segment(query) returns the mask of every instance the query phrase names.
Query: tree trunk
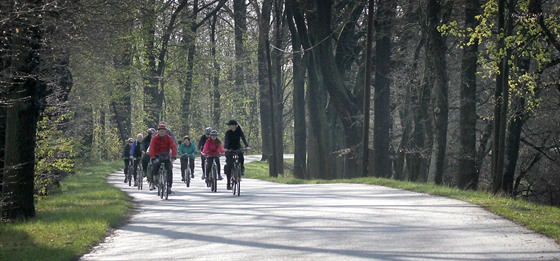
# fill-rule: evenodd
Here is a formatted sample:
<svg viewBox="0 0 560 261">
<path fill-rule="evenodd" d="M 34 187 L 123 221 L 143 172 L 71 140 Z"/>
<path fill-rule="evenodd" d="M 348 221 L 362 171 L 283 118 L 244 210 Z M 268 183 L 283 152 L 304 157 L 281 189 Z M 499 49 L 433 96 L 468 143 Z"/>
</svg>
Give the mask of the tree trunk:
<svg viewBox="0 0 560 261">
<path fill-rule="evenodd" d="M 214 71 L 213 69 L 212 75 L 213 91 L 212 98 L 213 102 L 212 111 L 212 116 L 213 120 L 212 122 L 213 126 L 219 126 L 221 112 L 220 93 L 220 77 L 221 69 L 216 56 L 216 24 L 218 16 L 216 15 L 212 18 L 211 27 L 211 52 L 213 63 Z"/>
<path fill-rule="evenodd" d="M 246 23 L 247 10 L 245 0 L 233 0 L 234 35 L 235 43 L 235 65 L 234 86 L 231 99 L 234 103 L 234 110 L 233 115 L 245 115 L 244 110 L 244 102 L 245 76 L 244 68 L 246 67 L 247 61 L 243 39 L 247 32 L 247 21 Z"/>
<path fill-rule="evenodd" d="M 396 6 L 396 1 L 378 1 L 375 25 L 377 31 L 376 36 L 376 45 L 375 54 L 376 58 L 375 71 L 374 95 L 374 172 L 376 177 L 392 177 L 392 163 L 390 159 L 390 130 L 392 126 L 392 121 L 390 103 L 390 85 L 391 63 L 391 42 L 393 22 Z"/>
<path fill-rule="evenodd" d="M 275 150 L 272 154 L 275 158 L 276 173 L 280 174 L 284 172 L 283 167 L 284 163 L 283 158 L 284 151 L 283 140 L 284 127 L 283 120 L 283 104 L 284 95 L 282 66 L 283 60 L 282 52 L 275 48 L 271 50 L 273 84 L 274 88 L 273 99 L 273 112 L 275 121 L 273 127 L 275 130 L 274 146 Z M 284 22 L 283 10 L 281 1 L 275 1 L 274 6 L 274 23 L 273 38 L 274 46 L 279 47 L 283 46 L 283 20 Z"/>
<path fill-rule="evenodd" d="M 507 133 L 506 144 L 505 167 L 503 181 L 503 188 L 506 193 L 510 195 L 514 193 L 513 187 L 515 172 L 519 155 L 520 144 L 522 129 L 528 113 L 525 110 L 525 105 L 524 90 L 522 93 L 515 96 L 512 101 L 512 116 L 508 126 Z M 518 59 L 518 67 L 522 74 L 529 71 L 531 62 L 529 58 L 524 57 Z M 519 88 L 525 89 L 524 85 Z"/>
<path fill-rule="evenodd" d="M 190 112 L 193 83 L 194 57 L 196 50 L 196 30 L 195 25 L 198 13 L 198 1 L 196 0 L 193 3 L 192 15 L 184 14 L 188 22 L 185 29 L 186 33 L 184 34 L 185 44 L 185 48 L 187 51 L 187 69 L 185 77 L 185 83 L 182 101 L 181 102 L 182 108 L 181 112 L 182 116 L 182 130 L 185 134 L 190 132 L 189 126 L 190 120 Z"/>
<path fill-rule="evenodd" d="M 12 34 L 11 33 L 12 29 L 10 27 L 11 23 L 0 23 L 0 82 L 11 82 L 11 67 L 12 57 L 10 54 Z M 5 105 L 0 105 L 0 220 L 2 217 L 2 202 L 4 202 L 3 187 L 4 164 L 5 154 L 6 126 L 6 109 Z M 14 1 L 0 1 L 0 9 L 7 14 L 11 14 L 13 11 Z M 6 101 L 7 97 L 6 88 L 0 88 L 0 101 Z"/>
<path fill-rule="evenodd" d="M 264 0 L 262 4 L 261 19 L 259 23 L 258 50 L 257 52 L 258 60 L 258 80 L 259 86 L 260 108 L 261 127 L 262 147 L 262 160 L 268 160 L 270 157 L 272 144 L 271 131 L 272 126 L 269 121 L 272 112 L 270 108 L 271 100 L 269 93 L 269 84 L 273 84 L 268 79 L 268 71 L 266 50 L 270 29 L 270 17 L 273 0 Z"/>
<path fill-rule="evenodd" d="M 146 7 L 142 10 L 143 14 L 142 24 L 144 37 L 144 42 L 146 65 L 144 73 L 144 109 L 146 117 L 143 122 L 149 127 L 156 127 L 160 117 L 160 107 L 158 110 L 156 102 L 158 98 L 158 87 L 156 63 L 155 31 L 156 23 L 156 0 L 148 0 L 146 3 Z"/>
<path fill-rule="evenodd" d="M 5 154 L 5 164 L 2 191 L 4 203 L 2 207 L 2 219 L 9 220 L 18 220 L 31 218 L 35 216 L 34 196 L 34 171 L 36 132 L 37 122 L 39 115 L 39 101 L 43 85 L 38 78 L 38 69 L 40 60 L 41 18 L 34 10 L 41 1 L 24 1 L 24 3 L 16 3 L 15 9 L 22 15 L 16 19 L 11 27 L 12 44 L 12 77 L 10 89 L 7 97 L 10 103 L 6 110 L 6 128 L 5 151 L 11 152 Z"/>
<path fill-rule="evenodd" d="M 446 47 L 445 40 L 436 28 L 440 23 L 442 14 L 440 2 L 436 0 L 429 0 L 427 8 L 428 16 L 428 26 L 430 42 L 429 48 L 432 58 L 433 68 L 435 76 L 434 87 L 435 106 L 433 111 L 435 128 L 434 131 L 434 140 L 428 178 L 429 180 L 439 184 L 443 184 L 443 173 L 444 169 L 447 140 L 448 120 L 449 105 L 448 104 L 448 81 L 446 60 L 445 56 L 446 52 Z"/>
<path fill-rule="evenodd" d="M 462 57 L 461 81 L 460 92 L 461 97 L 460 106 L 460 119 L 459 123 L 460 127 L 460 153 L 458 173 L 456 177 L 456 183 L 459 188 L 463 189 L 476 190 L 475 184 L 478 184 L 476 169 L 476 124 L 477 120 L 476 105 L 476 92 L 477 88 L 476 81 L 478 47 L 477 40 L 471 45 L 464 47 Z M 480 5 L 479 0 L 468 0 L 465 5 L 465 28 L 475 28 L 478 24 L 475 17 L 479 14 Z"/>
<path fill-rule="evenodd" d="M 512 13 L 505 10 L 506 6 L 506 0 L 498 0 L 498 33 L 503 33 L 504 35 L 499 37 L 498 46 L 498 50 L 505 50 L 505 56 L 501 58 L 499 65 L 499 72 L 497 76 L 496 83 L 494 121 L 493 157 L 492 167 L 493 173 L 492 192 L 496 193 L 503 189 L 504 166 L 505 156 L 505 146 L 507 122 L 507 117 L 509 98 L 509 86 L 508 82 L 509 76 L 509 65 L 508 63 L 511 52 L 510 48 L 506 47 L 505 38 L 512 34 L 513 24 Z M 513 8 L 511 0 L 509 6 Z M 507 14 L 507 23 L 505 18 Z"/>
<path fill-rule="evenodd" d="M 293 95 L 294 125 L 294 178 L 306 179 L 306 156 L 307 152 L 306 143 L 307 138 L 306 131 L 306 122 L 305 118 L 306 114 L 305 107 L 305 66 L 301 51 L 301 41 L 293 20 L 293 3 L 290 1 L 286 1 L 286 9 L 288 25 L 291 34 L 293 54 L 292 53 L 293 73 L 293 82 L 294 86 Z"/>
</svg>

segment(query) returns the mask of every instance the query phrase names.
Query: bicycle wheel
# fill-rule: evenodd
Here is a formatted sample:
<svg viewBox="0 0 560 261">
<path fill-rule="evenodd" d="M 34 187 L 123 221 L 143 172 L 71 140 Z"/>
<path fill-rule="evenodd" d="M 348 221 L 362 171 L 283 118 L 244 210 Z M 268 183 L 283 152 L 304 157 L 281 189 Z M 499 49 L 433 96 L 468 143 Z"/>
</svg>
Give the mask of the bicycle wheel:
<svg viewBox="0 0 560 261">
<path fill-rule="evenodd" d="M 143 188 L 143 169 L 141 163 L 139 163 L 137 169 L 137 180 L 138 190 L 142 190 Z"/>
<path fill-rule="evenodd" d="M 133 167 L 133 163 L 131 164 L 129 164 L 127 177 L 128 181 L 128 185 L 130 186 L 133 184 L 131 183 L 132 177 Z"/>
<path fill-rule="evenodd" d="M 163 199 L 164 199 L 165 196 L 167 200 L 167 185 L 166 174 L 166 170 L 164 170 L 160 172 L 160 178 L 159 176 L 160 181 L 161 193 L 160 198 Z"/>
<path fill-rule="evenodd" d="M 240 168 L 237 164 L 234 168 L 233 173 L 232 172 L 234 181 L 232 185 L 233 187 L 233 194 L 239 196 L 240 196 L 240 180 L 241 182 L 240 175 Z"/>
<path fill-rule="evenodd" d="M 187 187 L 190 187 L 191 176 L 191 172 L 190 168 L 187 168 L 187 170 L 185 174 L 185 182 Z"/>
<path fill-rule="evenodd" d="M 213 192 L 217 192 L 217 182 L 218 176 L 217 171 L 217 167 L 218 166 L 214 165 L 212 167 L 212 182 L 211 187 L 212 185 L 212 190 Z"/>
</svg>

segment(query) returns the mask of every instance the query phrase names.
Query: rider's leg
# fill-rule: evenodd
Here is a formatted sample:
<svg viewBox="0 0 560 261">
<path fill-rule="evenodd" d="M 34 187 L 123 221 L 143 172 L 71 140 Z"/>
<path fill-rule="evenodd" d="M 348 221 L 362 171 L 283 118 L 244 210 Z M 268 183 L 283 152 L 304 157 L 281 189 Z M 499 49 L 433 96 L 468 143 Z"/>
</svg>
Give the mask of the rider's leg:
<svg viewBox="0 0 560 261">
<path fill-rule="evenodd" d="M 173 175 L 172 168 L 173 168 L 171 160 L 167 160 L 163 163 L 165 163 L 165 167 L 167 171 L 167 180 L 168 188 L 171 188 L 173 183 Z"/>
<path fill-rule="evenodd" d="M 193 157 L 191 158 L 190 159 L 189 166 L 191 170 L 191 178 L 194 178 L 194 176 L 195 158 Z"/>
<path fill-rule="evenodd" d="M 125 176 L 124 183 L 128 182 L 127 181 L 128 169 L 129 167 L 130 159 L 124 159 L 124 174 Z"/>
<path fill-rule="evenodd" d="M 227 189 L 230 189 L 231 187 L 231 173 L 234 160 L 233 159 L 233 153 L 226 153 L 226 164 L 224 167 L 224 171 L 226 175 L 227 181 L 227 186 L 226 184 Z"/>
<path fill-rule="evenodd" d="M 185 177 L 185 175 L 184 177 L 185 171 L 187 167 L 187 158 L 184 156 L 183 155 L 180 159 L 181 169 L 181 173 L 182 181 L 184 181 Z"/>
<path fill-rule="evenodd" d="M 222 180 L 223 179 L 221 175 L 220 162 L 219 157 L 215 157 L 215 159 L 214 159 L 216 163 L 217 167 L 218 175 L 218 180 Z"/>
<path fill-rule="evenodd" d="M 206 174 L 204 173 L 207 173 L 206 162 L 206 158 L 205 156 L 201 156 L 201 162 L 202 172 L 203 172 L 201 176 L 201 179 L 205 179 Z"/>
<path fill-rule="evenodd" d="M 238 155 L 241 168 L 241 175 L 244 175 L 244 169 L 245 171 L 244 164 L 244 154 L 241 152 L 239 152 Z"/>
</svg>

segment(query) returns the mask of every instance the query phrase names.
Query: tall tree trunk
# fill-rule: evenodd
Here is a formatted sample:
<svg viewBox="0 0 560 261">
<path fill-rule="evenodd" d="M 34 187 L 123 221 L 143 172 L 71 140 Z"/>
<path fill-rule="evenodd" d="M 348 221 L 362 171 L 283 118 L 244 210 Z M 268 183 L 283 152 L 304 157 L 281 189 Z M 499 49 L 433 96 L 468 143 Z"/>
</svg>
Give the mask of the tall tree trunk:
<svg viewBox="0 0 560 261">
<path fill-rule="evenodd" d="M 494 194 L 503 189 L 504 166 L 505 156 L 505 146 L 507 123 L 507 117 L 509 98 L 509 65 L 508 63 L 511 52 L 510 48 L 506 47 L 505 38 L 512 34 L 513 24 L 512 14 L 508 9 L 506 12 L 506 0 L 498 0 L 498 33 L 504 35 L 500 36 L 497 44 L 498 50 L 505 50 L 505 55 L 501 59 L 499 66 L 499 72 L 497 76 L 496 83 L 494 121 L 493 157 L 492 167 L 493 174 L 492 190 Z M 509 8 L 513 8 L 512 1 L 508 3 Z"/>
<path fill-rule="evenodd" d="M 433 181 L 437 184 L 442 184 L 447 141 L 448 119 L 449 106 L 448 103 L 448 81 L 446 60 L 445 56 L 446 52 L 446 47 L 445 40 L 437 28 L 442 18 L 441 6 L 438 0 L 429 0 L 427 8 L 428 16 L 428 26 L 430 42 L 430 53 L 432 56 L 432 60 L 435 77 L 434 86 L 435 107 L 433 111 L 435 128 L 434 131 L 434 140 L 430 165 L 429 172 L 429 181 Z"/>
<path fill-rule="evenodd" d="M 261 18 L 259 22 L 258 51 L 257 50 L 258 62 L 258 80 L 259 86 L 260 108 L 261 127 L 262 147 L 262 160 L 267 160 L 271 157 L 272 149 L 271 128 L 273 127 L 269 122 L 272 112 L 270 108 L 271 98 L 269 94 L 269 84 L 272 84 L 268 78 L 267 56 L 266 51 L 270 29 L 270 18 L 273 0 L 264 0 L 262 4 Z"/>
<path fill-rule="evenodd" d="M 156 0 L 147 0 L 145 8 L 142 9 L 143 14 L 142 23 L 144 39 L 146 66 L 144 73 L 144 108 L 146 117 L 143 122 L 149 127 L 155 127 L 159 121 L 161 108 L 157 108 L 158 92 L 157 70 L 156 65 L 156 48 L 155 44 L 156 14 Z"/>
<path fill-rule="evenodd" d="M 527 113 L 525 110 L 525 98 L 523 93 L 514 96 L 512 102 L 512 110 L 510 120 L 507 128 L 506 147 L 505 164 L 503 182 L 503 188 L 506 193 L 513 196 L 514 190 L 514 178 L 519 154 L 521 135 L 523 126 L 527 117 Z M 526 57 L 522 57 L 517 61 L 519 70 L 523 73 L 528 72 L 530 68 L 530 59 Z M 520 86 L 520 88 L 525 89 L 525 86 Z"/>
<path fill-rule="evenodd" d="M 333 2 L 329 0 L 316 0 L 313 7 L 306 10 L 311 10 L 306 17 L 308 22 L 310 39 L 314 46 L 312 50 L 321 85 L 328 93 L 329 102 L 337 112 L 338 118 L 341 122 L 341 126 L 344 130 L 344 142 L 343 147 L 347 152 L 335 159 L 339 164 L 334 166 L 355 166 L 353 173 L 358 173 L 360 164 L 359 159 L 356 155 L 359 145 L 362 141 L 360 135 L 355 135 L 362 132 L 362 112 L 358 105 L 357 99 L 346 87 L 341 74 L 338 69 L 333 53 L 332 31 L 331 27 L 332 9 Z M 325 174 L 325 178 L 330 179 L 337 177 L 337 168 L 329 168 Z M 328 151 L 334 152 L 337 148 L 333 146 Z M 336 122 L 337 118 L 328 118 Z M 338 127 L 334 123 L 331 127 Z"/>
<path fill-rule="evenodd" d="M 213 63 L 214 71 L 213 69 L 212 76 L 213 89 L 212 98 L 213 102 L 212 111 L 212 116 L 213 120 L 212 122 L 213 126 L 219 126 L 221 112 L 220 93 L 220 77 L 221 69 L 216 56 L 216 24 L 218 16 L 216 14 L 211 21 L 211 52 Z"/>
<path fill-rule="evenodd" d="M 192 15 L 188 14 L 184 14 L 188 22 L 184 32 L 186 32 L 184 36 L 185 42 L 185 48 L 187 51 L 187 70 L 185 76 L 185 83 L 183 95 L 181 102 L 182 108 L 181 112 L 182 116 L 182 130 L 185 134 L 190 132 L 189 120 L 190 114 L 191 101 L 193 85 L 194 56 L 196 51 L 196 21 L 198 13 L 198 0 L 193 1 L 193 6 Z"/>
<path fill-rule="evenodd" d="M 5 82 L 7 83 L 11 81 L 11 61 L 12 63 L 11 49 L 12 36 L 11 34 L 12 30 L 10 27 L 11 23 L 1 23 L 0 26 L 0 82 Z M 4 163 L 5 155 L 6 125 L 6 108 L 4 105 L 0 105 L 0 220 L 2 217 L 2 206 L 4 201 L 3 188 Z M 13 11 L 14 1 L 2 1 L 0 4 L 0 9 L 7 14 L 12 14 Z M 6 88 L 0 88 L 0 101 L 6 101 L 7 97 Z"/>
<path fill-rule="evenodd" d="M 284 128 L 283 119 L 283 101 L 284 97 L 283 78 L 282 68 L 283 60 L 282 52 L 276 48 L 271 51 L 272 67 L 272 71 L 274 86 L 273 101 L 273 112 L 275 120 L 273 128 L 276 130 L 274 140 L 275 144 L 274 145 L 275 150 L 272 154 L 275 158 L 275 164 L 276 168 L 275 172 L 279 174 L 283 173 L 283 156 L 284 152 L 283 139 Z M 283 23 L 284 19 L 283 12 L 283 6 L 281 1 L 275 1 L 274 6 L 274 23 L 273 38 L 274 46 L 280 48 L 283 44 Z"/>
<path fill-rule="evenodd" d="M 376 58 L 374 91 L 374 172 L 376 177 L 392 177 L 392 163 L 390 159 L 390 131 L 392 124 L 390 102 L 390 84 L 391 62 L 391 41 L 394 15 L 395 15 L 396 1 L 378 1 L 377 11 L 375 25 L 377 31 L 376 36 L 376 45 L 375 54 Z"/>
<path fill-rule="evenodd" d="M 39 102 L 44 84 L 38 78 L 38 70 L 40 59 L 41 37 L 41 16 L 35 10 L 42 1 L 24 1 L 16 3 L 14 9 L 23 15 L 16 18 L 10 29 L 12 38 L 12 75 L 11 84 L 7 98 L 10 103 L 6 110 L 6 123 L 5 150 L 10 152 L 5 154 L 5 166 L 4 170 L 2 192 L 4 203 L 2 207 L 2 219 L 9 220 L 18 220 L 31 218 L 35 216 L 34 196 L 34 177 L 36 132 L 37 122 L 39 115 Z"/>
<path fill-rule="evenodd" d="M 293 20 L 294 6 L 291 1 L 286 1 L 286 10 L 289 29 L 291 34 L 293 54 L 292 53 L 293 73 L 293 82 L 294 86 L 293 95 L 294 125 L 294 177 L 302 179 L 306 179 L 306 156 L 307 152 L 306 146 L 307 134 L 306 136 L 305 103 L 305 66 L 303 58 L 301 54 L 301 41 Z"/>
<path fill-rule="evenodd" d="M 247 63 L 247 59 L 245 51 L 244 38 L 247 32 L 247 21 L 246 23 L 247 10 L 245 0 L 233 0 L 234 35 L 235 43 L 235 65 L 234 86 L 232 94 L 233 96 L 231 100 L 234 102 L 234 117 L 238 117 L 241 115 L 245 115 L 244 110 L 244 103 L 245 75 L 244 69 Z"/>
<path fill-rule="evenodd" d="M 477 120 L 476 105 L 476 92 L 477 88 L 476 81 L 478 46 L 477 40 L 474 43 L 463 48 L 462 61 L 460 95 L 461 95 L 460 108 L 460 151 L 459 166 L 458 173 L 456 177 L 456 183 L 459 188 L 463 189 L 476 190 L 475 184 L 478 184 L 476 169 L 476 124 Z M 477 25 L 476 17 L 479 13 L 480 5 L 479 0 L 467 0 L 465 6 L 465 28 L 470 28 L 474 29 Z"/>
<path fill-rule="evenodd" d="M 306 96 L 314 98 L 307 100 L 309 124 L 307 146 L 308 151 L 307 170 L 308 177 L 312 178 L 323 177 L 327 172 L 327 170 L 332 168 L 334 161 L 330 150 L 332 141 L 326 135 L 326 130 L 330 129 L 327 124 L 326 115 L 324 109 L 326 105 L 325 92 L 321 92 L 319 85 L 319 81 L 320 76 L 316 67 L 315 54 L 311 49 L 311 42 L 307 27 L 305 23 L 305 18 L 302 11 L 309 6 L 301 6 L 302 3 L 292 0 L 288 0 L 294 7 L 294 19 L 299 36 L 304 50 L 311 50 L 305 52 L 303 58 L 307 66 L 308 78 L 308 86 Z"/>
</svg>

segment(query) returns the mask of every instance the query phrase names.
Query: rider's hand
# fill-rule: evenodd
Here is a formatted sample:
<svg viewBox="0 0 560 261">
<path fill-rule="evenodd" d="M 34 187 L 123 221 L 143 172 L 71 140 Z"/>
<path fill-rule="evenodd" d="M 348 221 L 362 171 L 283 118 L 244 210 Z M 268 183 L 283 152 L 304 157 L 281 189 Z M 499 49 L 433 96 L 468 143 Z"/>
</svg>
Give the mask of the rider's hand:
<svg viewBox="0 0 560 261">
<path fill-rule="evenodd" d="M 134 159 L 134 157 L 132 156 L 130 156 L 130 159 Z"/>
<path fill-rule="evenodd" d="M 251 148 L 250 147 L 246 147 L 245 150 L 251 150 Z"/>
</svg>

